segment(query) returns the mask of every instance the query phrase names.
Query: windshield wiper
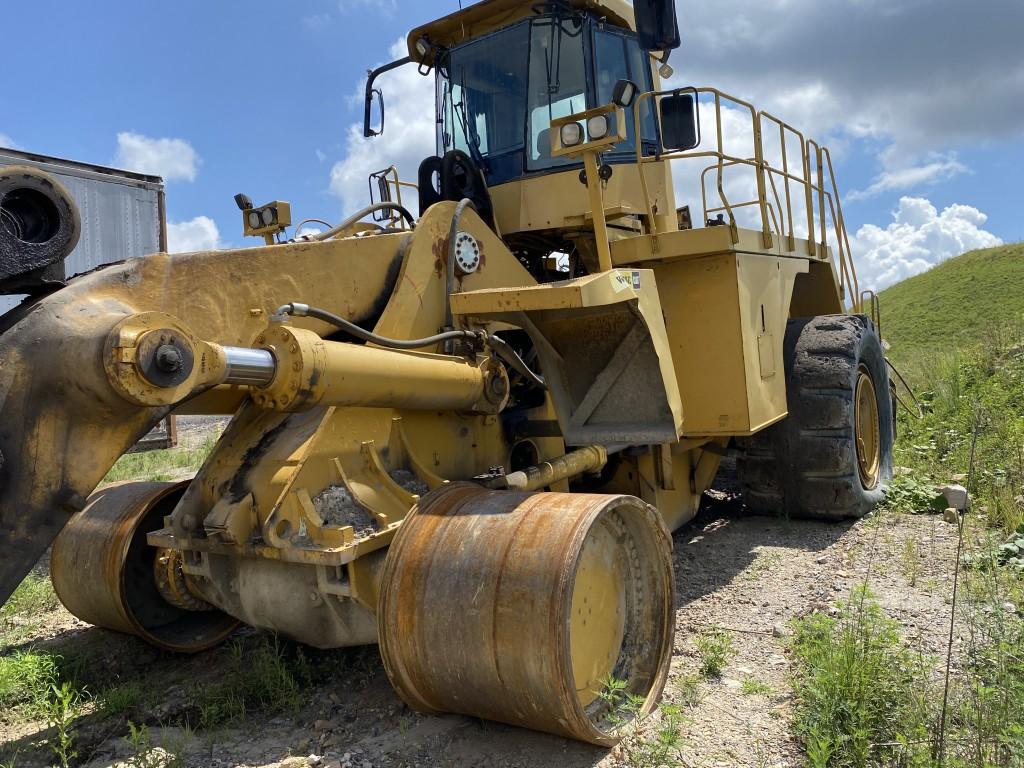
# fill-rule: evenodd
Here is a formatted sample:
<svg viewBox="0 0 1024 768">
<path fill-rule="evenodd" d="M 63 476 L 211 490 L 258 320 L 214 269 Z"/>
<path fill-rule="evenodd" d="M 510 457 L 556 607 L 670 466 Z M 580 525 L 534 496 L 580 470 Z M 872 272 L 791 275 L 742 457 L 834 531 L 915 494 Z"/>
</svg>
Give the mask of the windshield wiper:
<svg viewBox="0 0 1024 768">
<path fill-rule="evenodd" d="M 474 121 L 470 121 L 466 103 L 468 92 L 465 85 L 465 69 L 464 65 L 461 69 L 460 85 L 462 100 L 455 106 L 455 110 L 461 110 L 460 118 L 464 136 L 467 140 L 467 147 L 472 158 L 481 170 L 486 170 L 486 161 L 480 149 L 481 140 Z"/>
</svg>

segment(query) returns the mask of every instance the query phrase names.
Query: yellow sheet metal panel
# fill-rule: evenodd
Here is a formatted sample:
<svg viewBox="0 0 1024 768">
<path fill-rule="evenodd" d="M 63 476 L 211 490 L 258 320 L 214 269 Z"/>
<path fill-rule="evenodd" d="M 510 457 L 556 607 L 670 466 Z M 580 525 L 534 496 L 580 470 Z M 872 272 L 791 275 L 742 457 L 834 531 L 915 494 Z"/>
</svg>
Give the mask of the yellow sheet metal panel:
<svg viewBox="0 0 1024 768">
<path fill-rule="evenodd" d="M 658 277 L 669 340 L 685 414 L 683 435 L 745 432 L 749 423 L 740 311 L 737 292 L 736 257 L 731 253 L 692 259 L 684 259 L 659 266 Z"/>
<path fill-rule="evenodd" d="M 808 246 L 806 240 L 795 239 L 795 249 L 789 249 L 787 238 L 775 238 L 773 247 L 764 250 L 761 232 L 738 227 L 735 239 L 729 226 L 715 226 L 695 229 L 662 232 L 656 236 L 646 235 L 615 240 L 611 245 L 613 265 L 621 267 L 642 265 L 650 266 L 655 262 L 733 252 L 738 253 L 755 253 L 806 259 Z"/>
<path fill-rule="evenodd" d="M 569 171 L 519 180 L 495 186 L 489 189 L 493 203 L 498 226 L 504 234 L 583 226 L 593 216 L 585 187 L 580 184 L 578 167 Z M 646 213 L 646 204 L 637 167 L 630 165 L 615 165 L 612 177 L 607 181 L 603 191 L 604 202 L 613 234 L 616 221 L 628 215 Z M 655 210 L 659 211 L 659 229 L 667 229 L 669 220 L 675 220 L 675 200 L 666 163 L 645 165 L 648 188 Z"/>
<path fill-rule="evenodd" d="M 653 270 L 614 270 L 577 279 L 519 289 L 491 289 L 453 295 L 453 312 L 457 315 L 501 320 L 527 328 L 535 343 L 568 445 L 599 443 L 646 444 L 678 440 L 683 418 L 676 375 L 663 316 L 663 301 Z"/>
<path fill-rule="evenodd" d="M 745 431 L 754 433 L 787 415 L 786 385 L 783 365 L 782 348 L 789 314 L 788 310 L 796 276 L 807 271 L 807 260 L 745 254 L 736 256 L 736 272 L 744 352 L 749 422 Z"/>
<path fill-rule="evenodd" d="M 795 276 L 807 269 L 805 260 L 746 254 L 725 253 L 696 258 L 685 258 L 659 265 L 656 271 L 685 417 L 683 425 L 683 436 L 726 434 L 747 435 L 786 415 L 785 379 L 781 374 L 782 343 Z"/>
</svg>

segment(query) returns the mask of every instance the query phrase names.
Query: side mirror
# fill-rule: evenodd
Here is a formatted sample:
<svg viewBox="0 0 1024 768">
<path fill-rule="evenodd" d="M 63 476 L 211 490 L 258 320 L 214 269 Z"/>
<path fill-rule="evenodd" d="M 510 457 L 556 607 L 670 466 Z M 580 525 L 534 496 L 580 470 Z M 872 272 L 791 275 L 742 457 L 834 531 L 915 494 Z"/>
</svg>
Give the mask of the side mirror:
<svg viewBox="0 0 1024 768">
<path fill-rule="evenodd" d="M 675 0 L 634 0 L 634 8 L 638 38 L 642 48 L 647 51 L 670 51 L 679 47 L 681 43 L 675 4 Z"/>
<path fill-rule="evenodd" d="M 662 98 L 659 105 L 661 121 L 662 144 L 665 150 L 687 151 L 698 146 L 701 141 L 698 103 L 695 94 L 687 93 L 674 93 Z"/>
<path fill-rule="evenodd" d="M 380 89 L 373 88 L 367 90 L 365 105 L 364 120 L 364 137 L 369 138 L 381 135 L 384 129 L 384 117 L 385 113 L 383 95 Z"/>
<path fill-rule="evenodd" d="M 411 57 L 405 57 L 368 72 L 365 91 L 364 128 L 363 136 L 369 138 L 381 135 L 384 129 L 384 101 L 382 91 L 375 87 L 375 81 L 381 75 L 411 62 Z"/>
</svg>

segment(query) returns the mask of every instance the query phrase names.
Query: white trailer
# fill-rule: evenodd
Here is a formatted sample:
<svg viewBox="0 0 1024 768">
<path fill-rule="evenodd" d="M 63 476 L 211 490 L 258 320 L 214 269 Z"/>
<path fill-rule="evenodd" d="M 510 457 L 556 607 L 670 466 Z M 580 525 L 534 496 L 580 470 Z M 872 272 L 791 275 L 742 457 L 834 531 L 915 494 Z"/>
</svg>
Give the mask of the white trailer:
<svg viewBox="0 0 1024 768">
<path fill-rule="evenodd" d="M 10 149 L 0 148 L 0 168 L 13 165 L 29 166 L 53 175 L 64 185 L 77 204 L 81 214 L 82 231 L 78 244 L 65 261 L 65 273 L 68 278 L 90 271 L 98 267 L 130 258 L 167 250 L 164 183 L 159 177 Z M 0 296 L 0 316 L 20 303 L 23 296 Z"/>
</svg>

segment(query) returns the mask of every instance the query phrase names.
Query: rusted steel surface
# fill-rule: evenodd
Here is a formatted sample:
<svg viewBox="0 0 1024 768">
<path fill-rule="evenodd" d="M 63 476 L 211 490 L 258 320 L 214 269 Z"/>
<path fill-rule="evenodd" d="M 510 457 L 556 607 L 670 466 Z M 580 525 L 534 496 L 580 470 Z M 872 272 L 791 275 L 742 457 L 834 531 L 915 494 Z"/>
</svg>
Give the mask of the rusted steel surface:
<svg viewBox="0 0 1024 768">
<path fill-rule="evenodd" d="M 629 691 L 646 699 L 646 711 L 653 707 L 665 683 L 672 648 L 674 594 L 668 530 L 655 510 L 632 496 L 488 491 L 467 483 L 452 483 L 429 494 L 403 524 L 389 552 L 382 581 L 378 620 L 381 652 L 391 682 L 406 702 L 423 712 L 453 712 L 490 719 L 604 745 L 617 742 L 605 706 L 594 690 L 606 675 L 627 681 Z"/>
<path fill-rule="evenodd" d="M 156 584 L 154 565 L 157 550 L 146 544 L 146 532 L 161 527 L 163 516 L 171 511 L 189 483 L 126 483 L 110 486 L 95 493 L 82 511 L 74 516 L 54 542 L 51 558 L 51 576 L 58 598 L 71 613 L 90 624 L 138 636 L 159 647 L 176 652 L 196 652 L 213 646 L 224 640 L 239 625 L 236 620 L 218 611 L 187 611 L 171 605 L 161 597 Z"/>
</svg>

